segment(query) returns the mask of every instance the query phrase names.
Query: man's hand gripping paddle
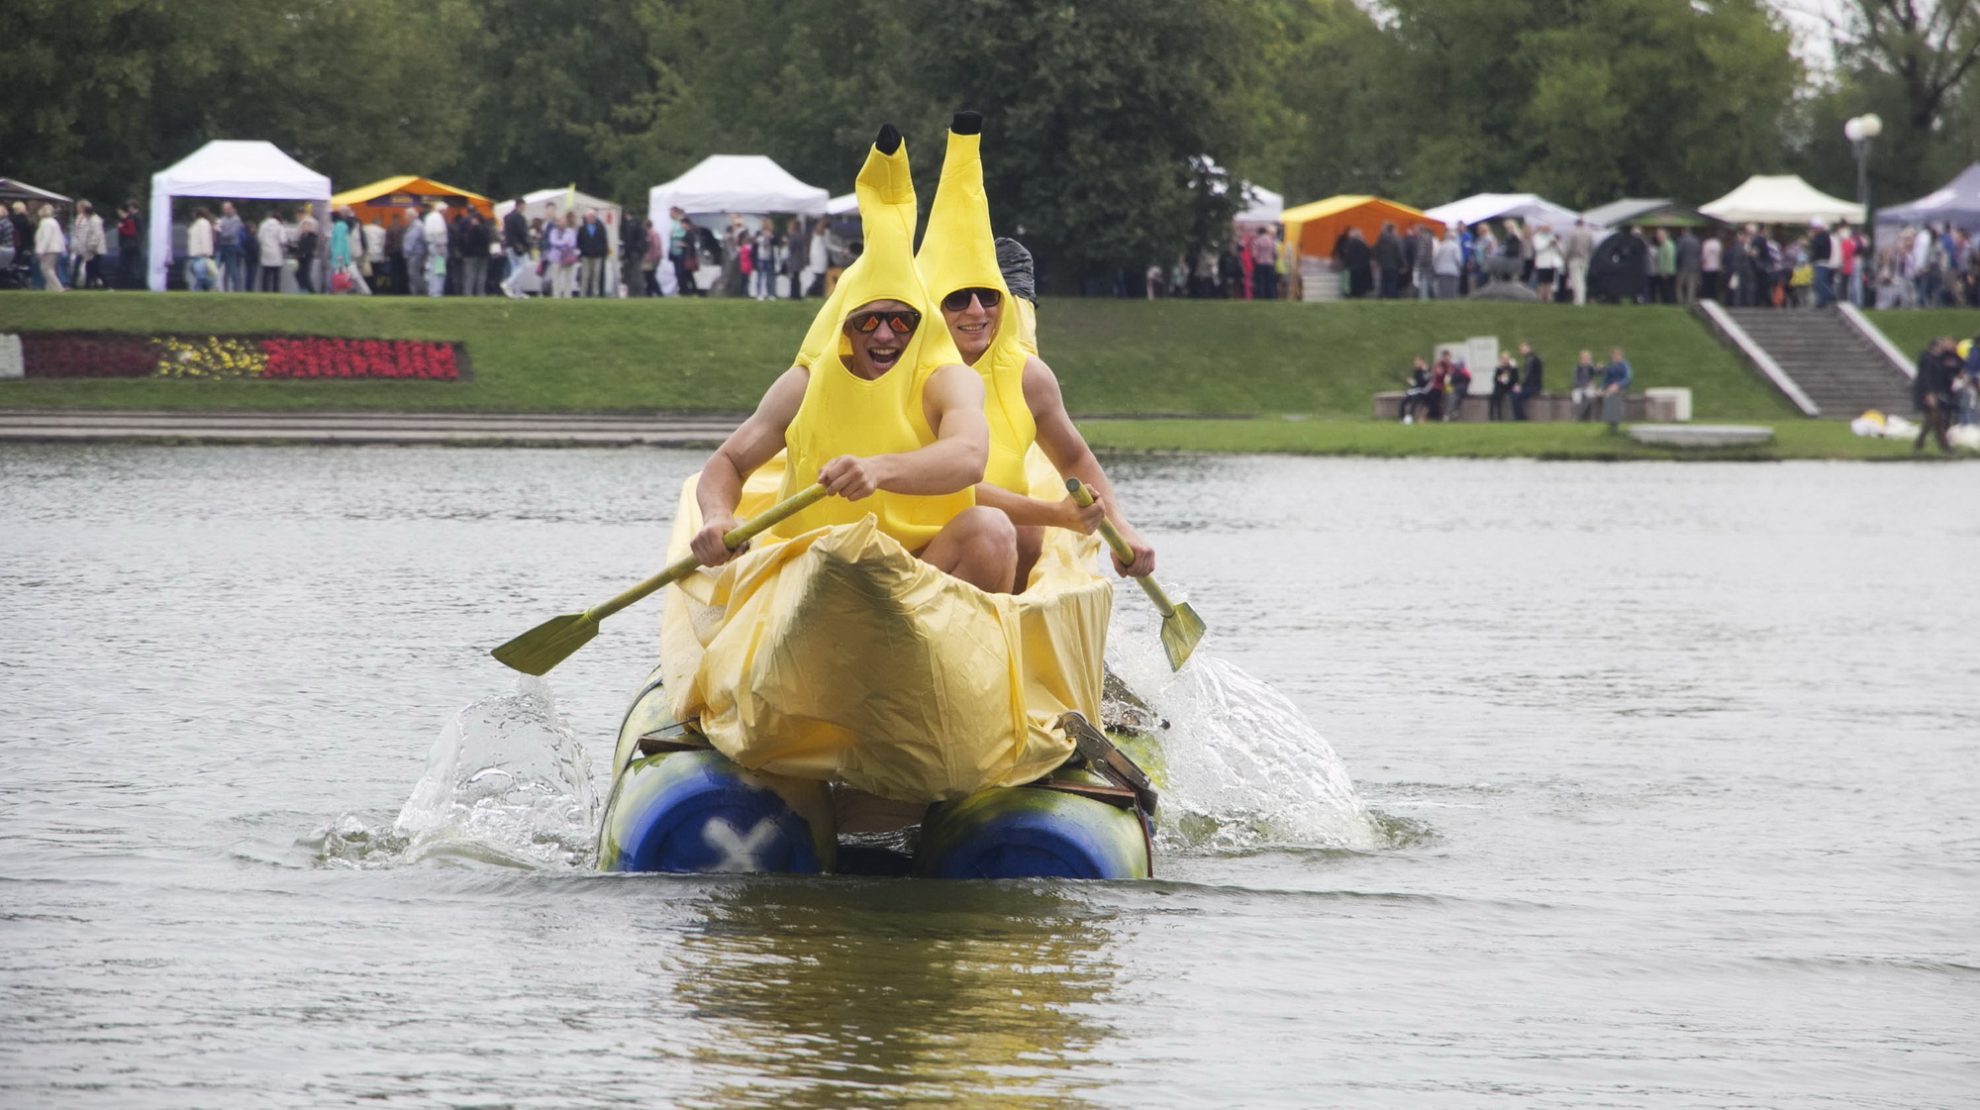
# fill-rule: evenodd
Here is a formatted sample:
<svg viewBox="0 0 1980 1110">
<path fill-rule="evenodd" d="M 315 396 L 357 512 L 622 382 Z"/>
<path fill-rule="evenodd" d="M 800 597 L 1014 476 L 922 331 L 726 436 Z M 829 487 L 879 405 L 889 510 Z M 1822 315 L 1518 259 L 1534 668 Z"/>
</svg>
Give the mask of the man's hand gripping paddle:
<svg viewBox="0 0 1980 1110">
<path fill-rule="evenodd" d="M 1164 650 L 1173 670 L 1179 670 L 1207 630 L 1205 624 L 1188 603 L 1174 605 L 1150 575 L 1135 579 L 1153 603 L 1162 617 L 1160 636 Z M 1113 523 L 1103 517 L 1098 526 L 1098 530 L 1117 557 L 1125 564 L 1133 559 L 1132 551 Z M 1066 484 L 1069 493 L 1083 507 L 1093 504 L 1094 494 L 1076 478 L 1068 478 Z"/>
<path fill-rule="evenodd" d="M 666 567 L 663 571 L 603 603 L 580 613 L 554 617 L 493 650 L 493 657 L 516 671 L 541 677 L 587 643 L 597 634 L 599 622 L 694 571 L 700 564 L 691 554 Z M 733 551 L 755 536 L 826 496 L 827 490 L 816 483 L 724 534 L 724 544 Z"/>
</svg>

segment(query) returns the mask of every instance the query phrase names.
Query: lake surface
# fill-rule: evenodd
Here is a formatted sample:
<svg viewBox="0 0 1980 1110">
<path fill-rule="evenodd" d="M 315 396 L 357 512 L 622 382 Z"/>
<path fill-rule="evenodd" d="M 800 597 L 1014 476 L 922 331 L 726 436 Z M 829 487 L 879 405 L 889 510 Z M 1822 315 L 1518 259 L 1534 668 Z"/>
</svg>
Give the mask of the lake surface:
<svg viewBox="0 0 1980 1110">
<path fill-rule="evenodd" d="M 1974 1107 L 1980 1073 L 1980 466 L 1714 465 L 1178 458 L 1117 460 L 1114 474 L 1171 584 L 1213 628 L 1197 662 L 1168 678 L 1139 591 L 1117 590 L 1115 661 L 1175 723 L 1158 880 L 1128 884 L 604 876 L 588 873 L 590 790 L 602 794 L 619 712 L 652 662 L 658 605 L 622 613 L 541 688 L 522 687 L 484 652 L 541 620 L 606 598 L 657 569 L 680 482 L 700 456 L 662 451 L 0 447 L 0 1106 L 40 1107 L 1084 1105 Z M 517 775 L 562 786 L 477 826 L 427 769 L 504 747 Z"/>
</svg>

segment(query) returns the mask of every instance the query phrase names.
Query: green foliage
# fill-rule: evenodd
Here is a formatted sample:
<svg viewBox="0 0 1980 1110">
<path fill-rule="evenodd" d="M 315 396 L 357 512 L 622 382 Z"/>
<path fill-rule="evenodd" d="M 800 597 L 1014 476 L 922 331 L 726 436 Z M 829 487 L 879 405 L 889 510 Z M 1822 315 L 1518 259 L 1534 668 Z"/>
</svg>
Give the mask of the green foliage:
<svg viewBox="0 0 1980 1110">
<path fill-rule="evenodd" d="M 1198 0 L 1185 4 L 1148 4 L 1139 0 L 1087 0 L 1078 4 L 1039 0 L 976 0 L 968 5 L 926 5 L 921 40 L 951 104 L 984 111 L 996 153 L 985 157 L 986 186 L 1001 224 L 1024 237 L 1040 259 L 1042 275 L 1068 290 L 1066 278 L 1111 275 L 1187 249 L 1205 207 L 1220 210 L 1226 223 L 1240 201 L 1234 194 L 1214 198 L 1195 186 L 1190 162 L 1203 155 L 1232 160 L 1247 154 L 1247 128 L 1237 109 L 1264 29 L 1251 6 L 1231 0 Z"/>
<path fill-rule="evenodd" d="M 1930 190 L 1980 153 L 1980 5 L 1841 0 L 1836 70 L 1811 84 L 1771 0 L 988 0 L 950 6 L 898 0 L 600 0 L 578 5 L 506 0 L 11 0 L 0 6 L 10 92 L 0 118 L 1 172 L 105 203 L 145 192 L 151 174 L 213 138 L 268 138 L 346 188 L 395 172 L 427 173 L 493 195 L 571 182 L 640 207 L 648 189 L 712 153 L 765 152 L 803 179 L 844 192 L 877 125 L 892 121 L 908 134 L 922 183 L 933 185 L 948 114 L 965 107 L 986 113 L 986 171 L 997 225 L 1027 239 L 1054 289 L 1172 259 L 1221 233 L 1239 199 L 1196 178 L 1200 155 L 1299 202 L 1340 192 L 1371 192 L 1426 206 L 1481 190 L 1531 190 L 1580 208 L 1630 193 L 1704 202 L 1755 172 L 1800 171 L 1829 192 L 1853 194 L 1856 168 L 1840 122 L 1872 109 L 1887 121 L 1871 166 L 1878 201 L 1904 200 Z"/>
<path fill-rule="evenodd" d="M 7 43 L 8 110 L 0 113 L 0 151 L 7 152 L 7 172 L 44 186 L 105 201 L 148 195 L 149 176 L 215 138 L 267 138 L 345 187 L 393 172 L 438 172 L 454 164 L 474 106 L 467 48 L 477 26 L 474 0 L 294 0 L 269 6 L 220 0 L 12 0 L 0 8 L 0 43 Z"/>
</svg>

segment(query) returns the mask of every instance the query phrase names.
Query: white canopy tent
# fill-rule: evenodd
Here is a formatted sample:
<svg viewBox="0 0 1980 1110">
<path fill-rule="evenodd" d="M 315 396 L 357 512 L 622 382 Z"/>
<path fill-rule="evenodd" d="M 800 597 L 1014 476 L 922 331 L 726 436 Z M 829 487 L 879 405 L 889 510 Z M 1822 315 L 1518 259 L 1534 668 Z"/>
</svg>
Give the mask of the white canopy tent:
<svg viewBox="0 0 1980 1110">
<path fill-rule="evenodd" d="M 677 179 L 652 187 L 649 196 L 649 214 L 657 227 L 668 226 L 670 208 L 679 207 L 689 215 L 720 213 L 825 215 L 829 191 L 799 181 L 766 155 L 711 155 Z"/>
<path fill-rule="evenodd" d="M 1282 194 L 1248 182 L 1242 182 L 1241 186 L 1248 205 L 1233 218 L 1236 224 L 1275 224 L 1279 222 L 1284 209 L 1284 199 Z"/>
<path fill-rule="evenodd" d="M 1457 222 L 1468 226 L 1488 220 L 1509 218 L 1518 219 L 1529 225 L 1546 224 L 1558 232 L 1572 227 L 1580 216 L 1577 212 L 1532 193 L 1503 194 L 1497 193 L 1481 193 L 1426 210 L 1425 215 L 1447 226 Z"/>
<path fill-rule="evenodd" d="M 180 162 L 153 175 L 148 268 L 150 289 L 164 291 L 172 232 L 171 207 L 174 197 L 310 201 L 320 223 L 327 220 L 329 199 L 332 194 L 330 179 L 305 167 L 271 143 L 263 141 L 213 140 Z"/>
<path fill-rule="evenodd" d="M 605 271 L 606 296 L 616 296 L 620 280 L 619 258 L 621 226 L 624 216 L 622 206 L 569 187 L 544 189 L 524 194 L 521 198 L 524 218 L 547 220 L 568 211 L 581 219 L 584 210 L 595 209 L 608 230 L 609 262 Z M 546 285 L 532 268 L 515 284 L 522 293 L 541 292 Z M 500 238 L 500 221 L 516 206 L 514 200 L 504 200 L 494 207 L 496 239 Z"/>
<path fill-rule="evenodd" d="M 841 216 L 856 215 L 858 211 L 857 193 L 848 193 L 830 198 L 825 209 L 825 213 L 830 216 Z"/>
<path fill-rule="evenodd" d="M 1823 194 L 1796 175 L 1784 175 L 1755 175 L 1727 194 L 1699 208 L 1702 214 L 1733 223 L 1786 224 L 1805 224 L 1816 218 L 1831 222 L 1845 219 L 1860 226 L 1865 213 L 1861 205 Z"/>
<path fill-rule="evenodd" d="M 1235 181 L 1245 205 L 1233 218 L 1234 225 L 1277 224 L 1285 208 L 1283 195 L 1250 182 L 1234 178 L 1220 165 L 1207 155 L 1198 155 L 1191 159 L 1195 170 L 1210 177 L 1210 191 L 1213 196 L 1224 196 L 1226 189 L 1225 180 Z"/>
</svg>

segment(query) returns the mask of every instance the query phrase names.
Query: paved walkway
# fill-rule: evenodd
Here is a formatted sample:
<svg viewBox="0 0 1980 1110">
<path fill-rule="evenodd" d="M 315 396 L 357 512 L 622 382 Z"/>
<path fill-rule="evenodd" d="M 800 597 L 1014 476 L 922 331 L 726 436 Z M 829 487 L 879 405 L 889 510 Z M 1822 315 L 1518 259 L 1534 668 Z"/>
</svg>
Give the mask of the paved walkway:
<svg viewBox="0 0 1980 1110">
<path fill-rule="evenodd" d="M 321 413 L 29 410 L 0 410 L 0 442 L 148 442 L 217 444 L 230 443 L 511 445 L 516 446 L 714 446 L 740 422 L 742 415 L 658 414 L 644 416 L 456 413 Z"/>
</svg>

